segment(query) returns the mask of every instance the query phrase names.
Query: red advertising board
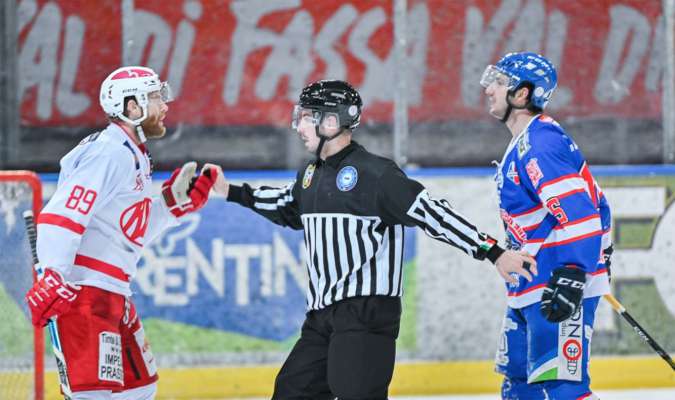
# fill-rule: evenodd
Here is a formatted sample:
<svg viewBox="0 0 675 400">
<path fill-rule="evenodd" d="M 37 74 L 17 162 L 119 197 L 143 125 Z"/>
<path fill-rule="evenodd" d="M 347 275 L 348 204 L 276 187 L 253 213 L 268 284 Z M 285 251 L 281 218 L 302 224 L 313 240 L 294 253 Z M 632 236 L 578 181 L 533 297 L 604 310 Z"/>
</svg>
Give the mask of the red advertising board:
<svg viewBox="0 0 675 400">
<path fill-rule="evenodd" d="M 179 97 L 171 106 L 169 124 L 214 125 L 286 125 L 299 90 L 311 80 L 330 78 L 348 79 L 362 92 L 366 105 L 364 121 L 390 122 L 397 77 L 393 47 L 393 1 L 210 0 L 162 1 L 85 0 L 27 1 L 19 2 L 19 63 L 22 124 L 33 126 L 90 126 L 103 124 L 98 101 L 99 84 L 110 71 L 125 63 L 151 66 L 170 82 Z M 409 0 L 407 27 L 407 84 L 411 121 L 437 121 L 487 118 L 479 80 L 483 69 L 508 50 L 538 51 L 551 59 L 559 70 L 559 86 L 551 102 L 551 114 L 587 118 L 659 118 L 661 111 L 661 79 L 663 72 L 664 36 L 660 1 L 622 0 L 437 0 L 421 1 Z"/>
</svg>

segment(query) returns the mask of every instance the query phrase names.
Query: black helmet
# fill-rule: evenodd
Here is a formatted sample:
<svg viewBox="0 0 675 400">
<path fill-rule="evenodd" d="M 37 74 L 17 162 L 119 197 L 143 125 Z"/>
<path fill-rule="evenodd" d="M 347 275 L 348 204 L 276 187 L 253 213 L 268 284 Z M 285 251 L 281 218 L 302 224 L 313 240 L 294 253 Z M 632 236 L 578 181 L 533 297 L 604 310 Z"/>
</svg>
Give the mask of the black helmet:
<svg viewBox="0 0 675 400">
<path fill-rule="evenodd" d="M 358 92 L 347 82 L 340 80 L 321 80 L 310 84 L 303 89 L 300 95 L 298 106 L 302 108 L 320 111 L 322 120 L 328 114 L 334 114 L 337 118 L 339 126 L 343 128 L 354 129 L 359 125 L 362 105 L 362 100 Z M 294 122 L 298 120 L 294 117 Z"/>
</svg>

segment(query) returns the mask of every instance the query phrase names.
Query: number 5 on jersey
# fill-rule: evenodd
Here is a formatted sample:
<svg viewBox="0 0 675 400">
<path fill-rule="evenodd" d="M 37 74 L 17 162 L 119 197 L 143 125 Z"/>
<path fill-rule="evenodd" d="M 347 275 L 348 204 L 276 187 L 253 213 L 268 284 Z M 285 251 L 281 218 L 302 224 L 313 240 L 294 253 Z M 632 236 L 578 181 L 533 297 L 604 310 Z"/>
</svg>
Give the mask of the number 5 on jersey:
<svg viewBox="0 0 675 400">
<path fill-rule="evenodd" d="M 552 197 L 546 201 L 546 205 L 550 212 L 558 221 L 562 225 L 566 224 L 569 220 L 565 212 L 561 206 L 559 199 L 556 197 Z"/>
<path fill-rule="evenodd" d="M 84 215 L 88 214 L 92 207 L 96 199 L 97 195 L 95 191 L 87 189 L 79 185 L 75 185 L 72 190 L 66 202 L 65 208 L 76 210 Z"/>
</svg>

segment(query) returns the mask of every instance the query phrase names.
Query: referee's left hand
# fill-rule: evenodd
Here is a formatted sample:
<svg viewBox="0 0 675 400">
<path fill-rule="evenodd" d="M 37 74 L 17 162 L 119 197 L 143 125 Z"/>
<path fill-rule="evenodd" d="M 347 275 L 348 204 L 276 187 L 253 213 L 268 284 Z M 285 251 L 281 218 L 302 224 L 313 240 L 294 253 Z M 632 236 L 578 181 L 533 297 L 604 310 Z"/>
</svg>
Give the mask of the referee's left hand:
<svg viewBox="0 0 675 400">
<path fill-rule="evenodd" d="M 536 261 L 528 252 L 520 251 L 506 250 L 497 260 L 495 264 L 497 270 L 504 280 L 515 285 L 518 285 L 518 279 L 511 273 L 515 273 L 522 276 L 530 282 L 532 281 L 532 275 L 536 275 L 538 274 Z"/>
</svg>

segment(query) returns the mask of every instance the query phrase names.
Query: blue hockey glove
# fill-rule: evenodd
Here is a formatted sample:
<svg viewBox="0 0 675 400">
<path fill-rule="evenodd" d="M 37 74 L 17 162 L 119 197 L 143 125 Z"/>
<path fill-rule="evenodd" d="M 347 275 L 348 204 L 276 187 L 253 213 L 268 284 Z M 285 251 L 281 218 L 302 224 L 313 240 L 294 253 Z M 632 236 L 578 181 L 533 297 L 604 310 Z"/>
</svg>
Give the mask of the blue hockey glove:
<svg viewBox="0 0 675 400">
<path fill-rule="evenodd" d="M 559 323 L 571 317 L 578 309 L 582 300 L 586 279 L 584 270 L 573 267 L 561 267 L 554 270 L 542 295 L 540 310 L 543 316 L 550 322 Z"/>
</svg>

